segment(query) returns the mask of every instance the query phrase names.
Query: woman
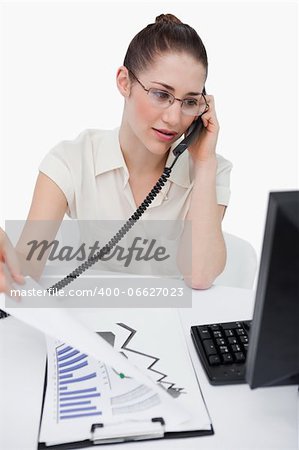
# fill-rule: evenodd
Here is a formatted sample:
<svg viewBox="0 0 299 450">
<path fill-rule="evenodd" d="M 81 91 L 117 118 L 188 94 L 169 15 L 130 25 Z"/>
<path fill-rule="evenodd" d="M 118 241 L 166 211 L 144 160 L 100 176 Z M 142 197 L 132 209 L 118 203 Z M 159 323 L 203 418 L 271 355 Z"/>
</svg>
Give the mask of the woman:
<svg viewBox="0 0 299 450">
<path fill-rule="evenodd" d="M 86 130 L 73 141 L 62 141 L 42 161 L 28 217 L 28 221 L 45 220 L 60 223 L 67 212 L 72 218 L 94 220 L 127 219 L 143 201 L 173 157 L 171 151 L 193 122 L 202 114 L 203 130 L 198 137 L 181 157 L 174 167 L 171 175 L 161 194 L 157 196 L 145 213 L 143 219 L 191 220 L 192 224 L 192 271 L 186 271 L 181 267 L 186 283 L 196 289 L 207 289 L 224 269 L 226 258 L 226 251 L 221 227 L 221 223 L 229 198 L 229 176 L 232 164 L 215 153 L 219 129 L 213 96 L 203 94 L 207 75 L 208 65 L 205 47 L 195 30 L 170 14 L 161 14 L 156 20 L 138 33 L 130 43 L 122 66 L 118 69 L 116 77 L 117 86 L 124 99 L 124 109 L 120 128 L 112 131 Z M 24 245 L 18 244 L 18 254 L 24 254 Z"/>
</svg>

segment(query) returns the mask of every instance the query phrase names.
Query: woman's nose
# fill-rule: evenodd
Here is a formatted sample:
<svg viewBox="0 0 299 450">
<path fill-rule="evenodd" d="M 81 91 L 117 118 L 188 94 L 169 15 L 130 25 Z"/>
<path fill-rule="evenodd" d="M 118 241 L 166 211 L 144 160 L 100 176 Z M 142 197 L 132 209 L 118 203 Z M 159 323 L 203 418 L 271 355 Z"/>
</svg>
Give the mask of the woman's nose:
<svg viewBox="0 0 299 450">
<path fill-rule="evenodd" d="M 178 101 L 174 101 L 174 103 L 164 110 L 162 116 L 162 120 L 170 125 L 175 128 L 181 121 L 182 117 L 181 103 Z"/>
</svg>

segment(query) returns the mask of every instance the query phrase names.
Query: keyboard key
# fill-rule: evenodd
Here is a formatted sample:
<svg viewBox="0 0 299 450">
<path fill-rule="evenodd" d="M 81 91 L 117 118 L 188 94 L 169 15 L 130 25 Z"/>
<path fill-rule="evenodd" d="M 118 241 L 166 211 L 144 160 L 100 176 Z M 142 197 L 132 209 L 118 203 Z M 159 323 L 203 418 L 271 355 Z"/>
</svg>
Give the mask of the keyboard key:
<svg viewBox="0 0 299 450">
<path fill-rule="evenodd" d="M 245 356 L 242 352 L 238 352 L 234 354 L 236 361 L 237 362 L 241 362 L 245 361 Z"/>
<path fill-rule="evenodd" d="M 219 365 L 221 361 L 220 360 L 219 356 L 215 355 L 211 355 L 213 356 L 209 356 L 209 361 L 210 365 L 215 366 L 215 365 Z"/>
<path fill-rule="evenodd" d="M 227 344 L 226 343 L 224 339 L 220 338 L 221 339 L 216 339 L 216 343 L 218 346 L 223 345 Z"/>
<path fill-rule="evenodd" d="M 243 343 L 248 343 L 248 341 L 249 341 L 247 336 L 240 336 L 240 341 Z"/>
<path fill-rule="evenodd" d="M 233 337 L 234 335 L 233 331 L 230 329 L 229 330 L 225 330 L 225 335 L 228 337 Z"/>
<path fill-rule="evenodd" d="M 236 338 L 234 337 L 228 337 L 228 340 L 229 344 L 233 345 L 231 344 L 237 344 L 238 342 Z"/>
<path fill-rule="evenodd" d="M 240 328 L 242 327 L 240 322 L 227 322 L 229 323 L 225 323 L 221 324 L 221 325 L 224 330 L 229 329 L 233 329 Z"/>
<path fill-rule="evenodd" d="M 247 334 L 245 332 L 244 329 L 237 329 L 236 332 L 238 336 L 245 335 Z"/>
<path fill-rule="evenodd" d="M 210 333 L 207 327 L 198 327 L 198 331 L 202 340 L 206 339 L 210 339 L 211 337 Z"/>
<path fill-rule="evenodd" d="M 217 338 L 222 338 L 222 336 L 223 336 L 221 331 L 214 331 L 212 332 L 214 337 Z"/>
<path fill-rule="evenodd" d="M 248 347 L 249 345 L 250 344 L 247 343 L 243 344 L 244 350 L 247 352 L 248 351 Z"/>
<path fill-rule="evenodd" d="M 212 355 L 216 355 L 217 353 L 216 349 L 215 348 L 214 344 L 212 340 L 204 340 L 203 343 L 203 345 L 205 349 L 206 353 L 208 356 Z"/>
<path fill-rule="evenodd" d="M 227 346 L 219 346 L 219 351 L 223 354 L 224 353 L 228 353 L 229 351 Z"/>
<path fill-rule="evenodd" d="M 224 353 L 226 354 L 222 354 L 223 363 L 226 364 L 233 363 L 233 358 L 231 354 L 229 353 Z"/>
<path fill-rule="evenodd" d="M 231 346 L 232 350 L 234 353 L 239 352 L 241 351 L 241 347 L 239 345 L 235 345 L 235 344 Z"/>
<path fill-rule="evenodd" d="M 211 325 L 210 326 L 211 330 L 213 331 L 220 330 L 220 328 L 218 324 L 213 324 Z"/>
</svg>

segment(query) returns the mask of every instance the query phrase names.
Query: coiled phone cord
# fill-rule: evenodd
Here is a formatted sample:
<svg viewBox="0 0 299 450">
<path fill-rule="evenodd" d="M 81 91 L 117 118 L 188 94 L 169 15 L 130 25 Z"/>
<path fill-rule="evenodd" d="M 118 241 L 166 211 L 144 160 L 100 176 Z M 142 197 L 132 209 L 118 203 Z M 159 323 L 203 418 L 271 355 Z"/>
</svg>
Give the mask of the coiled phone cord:
<svg viewBox="0 0 299 450">
<path fill-rule="evenodd" d="M 113 247 L 118 243 L 140 218 L 165 184 L 171 173 L 173 167 L 181 153 L 178 153 L 170 167 L 165 167 L 162 174 L 155 185 L 141 204 L 121 228 L 100 251 L 93 256 L 88 258 L 88 259 L 68 275 L 52 286 L 45 290 L 51 295 L 52 295 L 67 286 L 98 261 L 102 259 L 103 256 L 110 252 Z M 0 319 L 10 316 L 9 314 L 0 309 Z"/>
<path fill-rule="evenodd" d="M 165 184 L 171 173 L 172 169 L 180 155 L 178 153 L 170 167 L 165 167 L 162 174 L 157 182 L 144 200 L 129 219 L 124 224 L 118 232 L 111 238 L 109 242 L 100 249 L 96 254 L 89 258 L 72 272 L 57 283 L 46 289 L 51 295 L 55 293 L 68 285 L 77 278 L 85 271 L 97 262 L 102 259 L 102 257 L 109 253 L 114 246 L 119 242 L 141 217 Z"/>
<path fill-rule="evenodd" d="M 60 281 L 47 289 L 47 290 L 51 295 L 69 284 L 82 274 L 86 270 L 98 261 L 112 249 L 125 235 L 142 215 L 163 187 L 170 175 L 173 167 L 179 157 L 187 148 L 199 133 L 203 126 L 201 119 L 201 116 L 210 108 L 206 102 L 206 109 L 190 127 L 186 136 L 183 141 L 178 144 L 173 151 L 175 158 L 170 167 L 165 167 L 161 176 L 155 185 L 145 199 L 133 214 L 122 227 L 100 251 L 92 257 L 89 258 L 76 269 Z M 1 310 L 0 311 L 0 319 L 9 316 L 9 314 Z M 203 92 L 205 95 L 205 90 Z"/>
</svg>

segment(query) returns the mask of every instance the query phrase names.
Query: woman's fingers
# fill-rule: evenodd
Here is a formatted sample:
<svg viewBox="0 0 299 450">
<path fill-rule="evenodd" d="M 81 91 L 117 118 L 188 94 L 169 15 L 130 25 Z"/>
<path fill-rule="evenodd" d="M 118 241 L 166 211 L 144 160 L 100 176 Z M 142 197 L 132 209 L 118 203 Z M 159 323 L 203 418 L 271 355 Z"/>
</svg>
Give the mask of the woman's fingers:
<svg viewBox="0 0 299 450">
<path fill-rule="evenodd" d="M 215 109 L 215 104 L 214 97 L 211 95 L 206 95 L 206 99 L 209 106 L 209 108 L 201 117 L 202 120 L 205 128 L 209 131 L 213 131 L 214 132 L 218 130 L 219 129 L 219 125 Z"/>
<path fill-rule="evenodd" d="M 8 239 L 7 245 L 5 251 L 5 262 L 8 268 L 10 274 L 14 281 L 15 281 L 19 284 L 23 284 L 24 282 L 24 276 L 22 275 L 18 259 L 16 255 L 16 253 L 12 245 Z"/>
<path fill-rule="evenodd" d="M 13 289 L 13 283 L 23 284 L 25 282 L 24 277 L 21 272 L 19 262 L 15 250 L 12 245 L 5 233 L 1 229 L 0 239 L 1 237 L 0 244 L 0 292 L 4 292 L 11 296 Z"/>
<path fill-rule="evenodd" d="M 7 277 L 4 272 L 4 265 L 2 261 L 0 261 L 0 292 L 4 292 L 8 293 L 9 288 L 9 284 L 7 278 Z"/>
<path fill-rule="evenodd" d="M 18 295 L 16 294 L 14 290 L 15 288 L 13 284 L 13 280 L 9 273 L 7 268 L 5 264 L 4 263 L 0 261 L 0 292 L 2 292 L 12 297 L 16 300 L 20 299 Z"/>
</svg>

